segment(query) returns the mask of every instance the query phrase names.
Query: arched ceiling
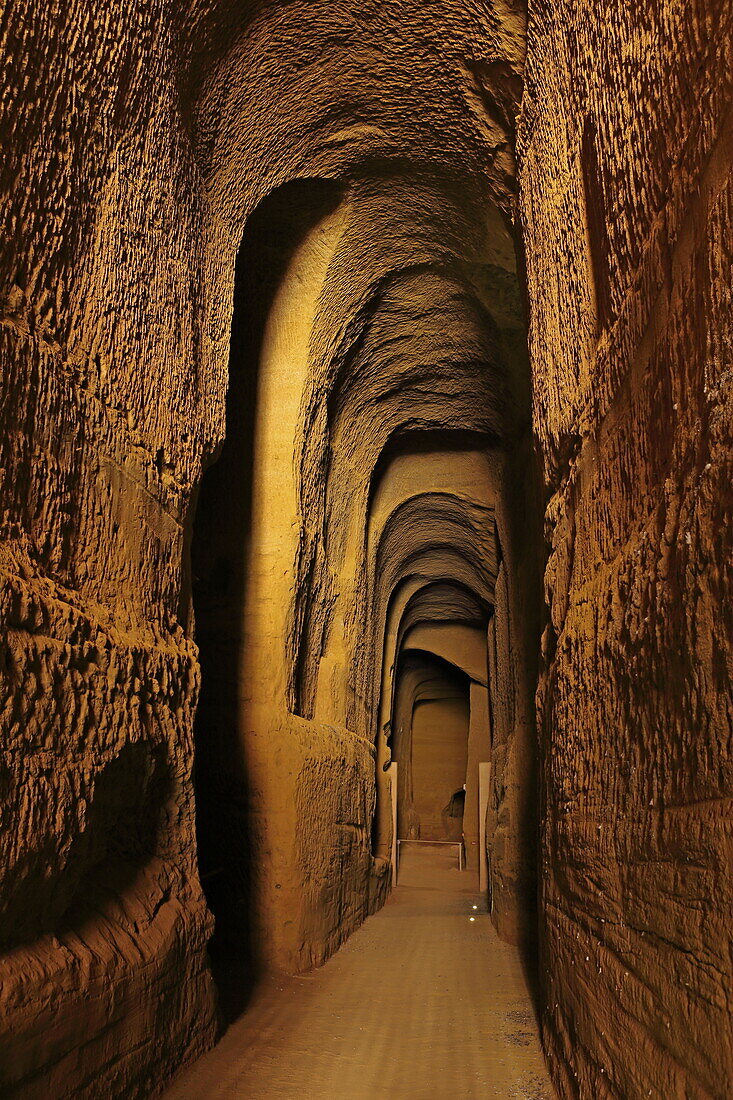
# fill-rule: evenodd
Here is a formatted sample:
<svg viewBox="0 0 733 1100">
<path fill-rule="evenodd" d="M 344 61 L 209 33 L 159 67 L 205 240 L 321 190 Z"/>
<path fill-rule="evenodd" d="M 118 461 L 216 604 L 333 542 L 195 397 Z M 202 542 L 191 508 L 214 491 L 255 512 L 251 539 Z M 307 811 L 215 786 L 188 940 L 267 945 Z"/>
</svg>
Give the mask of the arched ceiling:
<svg viewBox="0 0 733 1100">
<path fill-rule="evenodd" d="M 293 452 L 298 511 L 290 626 L 285 640 L 289 709 L 308 718 L 317 715 L 371 737 L 386 666 L 409 628 L 460 620 L 468 593 L 483 609 L 491 606 L 499 556 L 496 528 L 498 486 L 484 467 L 491 449 L 508 450 L 526 429 L 529 417 L 525 332 L 515 250 L 514 123 L 523 85 L 525 5 L 511 1 L 422 4 L 414 0 L 234 4 L 233 0 L 196 0 L 184 11 L 176 30 L 182 115 L 190 131 L 207 214 L 202 247 L 207 258 L 203 292 L 211 305 L 204 348 L 216 359 L 225 353 L 234 254 L 253 210 L 293 179 L 331 180 L 340 188 L 337 227 L 315 305 Z M 411 604 L 403 624 L 404 602 L 428 585 L 432 593 Z"/>
</svg>

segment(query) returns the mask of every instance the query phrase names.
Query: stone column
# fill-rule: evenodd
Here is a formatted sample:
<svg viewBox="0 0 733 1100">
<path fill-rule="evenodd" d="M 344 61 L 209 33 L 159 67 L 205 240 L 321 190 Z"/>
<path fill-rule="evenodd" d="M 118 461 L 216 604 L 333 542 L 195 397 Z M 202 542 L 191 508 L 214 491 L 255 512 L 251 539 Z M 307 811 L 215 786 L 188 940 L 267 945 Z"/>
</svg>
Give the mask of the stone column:
<svg viewBox="0 0 733 1100">
<path fill-rule="evenodd" d="M 466 865 L 469 870 L 477 871 L 479 867 L 479 843 L 480 833 L 479 810 L 479 762 L 489 760 L 490 745 L 488 689 L 485 685 L 472 681 L 470 685 L 470 706 L 466 784 L 466 792 L 463 829 L 466 848 Z"/>
</svg>

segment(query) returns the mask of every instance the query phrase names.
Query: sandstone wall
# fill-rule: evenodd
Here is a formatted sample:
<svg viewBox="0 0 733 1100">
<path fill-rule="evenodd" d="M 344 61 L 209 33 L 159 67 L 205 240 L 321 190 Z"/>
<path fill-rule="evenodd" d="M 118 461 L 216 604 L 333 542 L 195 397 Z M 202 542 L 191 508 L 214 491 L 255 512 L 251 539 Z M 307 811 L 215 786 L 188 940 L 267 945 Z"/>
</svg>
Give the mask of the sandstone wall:
<svg viewBox="0 0 733 1100">
<path fill-rule="evenodd" d="M 149 4 L 132 2 L 111 10 L 81 3 L 58 8 L 7 4 L 1 18 L 3 159 L 2 331 L 2 513 L 2 826 L 3 915 L 0 1090 L 34 1096 L 146 1094 L 166 1068 L 193 1057 L 211 1043 L 215 1033 L 213 988 L 203 952 L 212 927 L 197 878 L 191 783 L 192 720 L 199 684 L 195 648 L 178 621 L 182 527 L 202 452 L 221 432 L 223 385 L 212 383 L 201 326 L 202 292 L 198 175 L 180 119 L 169 51 L 170 29 Z"/>
<path fill-rule="evenodd" d="M 649 3 L 531 4 L 525 94 L 518 141 L 520 192 L 530 305 L 535 427 L 542 448 L 548 497 L 545 517 L 549 556 L 545 579 L 548 613 L 539 696 L 544 783 L 541 874 L 545 1037 L 562 1095 L 589 1097 L 728 1097 L 733 1079 L 730 928 L 731 901 L 732 659 L 731 389 L 732 9 L 727 2 Z"/>
<path fill-rule="evenodd" d="M 263 444 L 248 411 L 233 433 L 272 458 L 250 486 L 253 558 L 242 569 L 258 614 L 234 626 L 236 745 L 247 766 L 245 875 L 257 880 L 253 921 L 267 962 L 299 968 L 322 960 L 379 900 L 384 876 L 367 838 L 386 748 L 392 669 L 401 636 L 416 622 L 485 622 L 488 610 L 493 790 L 488 821 L 495 922 L 516 940 L 532 931 L 536 638 L 538 557 L 527 367 L 516 239 L 526 257 L 535 430 L 544 469 L 548 562 L 539 703 L 544 784 L 542 929 L 546 1035 L 558 1083 L 566 1096 L 722 1096 L 733 1071 L 730 1018 L 731 578 L 731 8 L 727 2 L 531 4 L 519 143 L 520 225 L 515 222 L 514 138 L 524 68 L 526 20 L 520 3 L 232 3 L 59 5 L 15 3 L 0 14 L 3 240 L 0 254 L 2 678 L 2 1088 L 32 1095 L 145 1095 L 215 1037 L 215 999 L 204 950 L 212 928 L 197 870 L 192 777 L 198 672 L 190 556 L 202 468 L 219 455 L 237 369 L 232 310 L 276 327 L 246 362 L 242 403 L 269 409 Z M 296 179 L 332 188 L 318 261 L 283 285 L 279 319 L 247 283 L 236 298 L 237 251 L 258 210 Z M 491 488 L 478 496 L 459 483 L 467 452 L 490 456 Z M 392 498 L 380 497 L 386 471 L 399 469 Z"/>
<path fill-rule="evenodd" d="M 466 778 L 468 727 L 469 716 L 467 690 L 462 697 L 452 697 L 438 684 L 438 691 L 431 685 L 424 688 L 414 703 L 412 717 L 412 779 L 413 791 L 412 808 L 420 824 L 421 839 L 446 840 L 461 840 L 463 820 L 463 805 L 451 805 L 452 797 L 463 788 Z"/>
<path fill-rule="evenodd" d="M 308 366 L 312 384 L 294 441 L 297 548 L 284 655 L 286 697 L 276 715 L 255 716 L 253 775 L 261 805 L 259 921 L 270 961 L 302 966 L 322 959 L 373 904 L 373 861 L 364 838 L 374 799 L 374 739 L 367 706 L 382 680 L 377 658 L 358 659 L 363 624 L 351 592 L 332 615 L 340 578 L 365 560 L 342 557 L 344 499 L 356 500 L 355 527 L 364 550 L 372 472 L 392 434 L 469 426 L 482 446 L 510 448 L 526 428 L 526 366 L 511 235 L 513 118 L 520 88 L 525 19 L 511 4 L 334 4 L 133 3 L 6 6 L 0 16 L 3 158 L 2 332 L 2 667 L 4 936 L 2 1088 L 32 1095 L 146 1095 L 215 1038 L 215 999 L 204 950 L 212 928 L 197 874 L 192 781 L 194 716 L 200 681 L 194 636 L 189 555 L 201 470 L 218 454 L 224 432 L 237 249 L 253 213 L 273 190 L 300 177 L 335 180 L 349 195 L 351 221 L 315 316 Z M 445 338 L 436 360 L 429 340 L 412 342 L 402 368 L 384 351 L 392 320 Z M 366 430 L 368 405 L 381 400 L 382 431 Z M 302 896 L 292 928 L 281 918 L 297 892 Z M 257 768 L 279 752 L 278 769 Z M 364 445 L 350 460 L 355 432 Z M 338 827 L 357 820 L 360 835 Z"/>
</svg>

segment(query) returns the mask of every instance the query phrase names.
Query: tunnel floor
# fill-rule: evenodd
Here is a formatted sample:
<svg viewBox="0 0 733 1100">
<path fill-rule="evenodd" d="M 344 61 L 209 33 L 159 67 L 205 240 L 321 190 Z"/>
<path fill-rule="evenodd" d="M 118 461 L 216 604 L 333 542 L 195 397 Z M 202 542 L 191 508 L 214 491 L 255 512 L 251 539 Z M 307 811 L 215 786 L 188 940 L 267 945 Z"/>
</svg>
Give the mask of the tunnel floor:
<svg viewBox="0 0 733 1100">
<path fill-rule="evenodd" d="M 305 1098 L 312 1100 L 372 1100 L 376 1098 L 546 1100 L 555 1096 L 545 1067 L 531 1000 L 518 952 L 498 939 L 478 893 L 477 875 L 447 868 L 439 856 L 416 849 L 403 859 L 399 884 L 382 910 L 368 920 L 322 968 L 299 978 L 271 978 L 262 984 L 246 1014 L 231 1027 L 218 1045 L 183 1074 L 166 1094 L 167 1100 Z"/>
</svg>

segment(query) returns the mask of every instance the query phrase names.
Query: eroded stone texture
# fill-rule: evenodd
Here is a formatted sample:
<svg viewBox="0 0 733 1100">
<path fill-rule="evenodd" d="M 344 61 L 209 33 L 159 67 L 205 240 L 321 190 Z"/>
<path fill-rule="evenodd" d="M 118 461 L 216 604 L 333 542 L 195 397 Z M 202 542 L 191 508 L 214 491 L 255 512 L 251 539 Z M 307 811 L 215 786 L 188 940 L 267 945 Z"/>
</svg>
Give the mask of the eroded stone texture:
<svg viewBox="0 0 733 1100">
<path fill-rule="evenodd" d="M 370 504 L 380 462 L 406 433 L 471 431 L 474 450 L 509 453 L 527 431 L 527 368 L 512 232 L 514 116 L 521 90 L 525 18 L 510 4 L 236 4 L 224 3 L 7 6 L 1 17 L 3 71 L 2 124 L 10 152 L 2 161 L 2 192 L 8 230 L 2 253 L 3 682 L 4 906 L 2 1088 L 31 1094 L 146 1095 L 215 1038 L 215 999 L 204 951 L 212 927 L 197 874 L 192 774 L 194 713 L 200 683 L 191 600 L 207 599 L 190 559 L 201 470 L 217 456 L 226 428 L 226 390 L 258 406 L 247 423 L 269 460 L 254 479 L 239 607 L 225 625 L 240 661 L 228 718 L 216 707 L 216 624 L 200 628 L 209 698 L 201 710 L 235 746 L 221 757 L 199 737 L 197 779 L 218 793 L 217 758 L 232 769 L 225 795 L 249 847 L 231 857 L 253 891 L 252 924 L 263 960 L 295 969 L 322 960 L 383 896 L 387 867 L 371 851 L 383 644 L 371 627 L 384 619 L 391 592 L 374 573 L 379 557 L 406 517 L 432 516 L 432 574 L 451 569 L 493 509 L 501 541 L 506 502 L 469 499 L 416 482 L 384 529 L 370 530 Z M 262 344 L 245 352 L 231 336 L 237 250 L 256 210 L 296 179 L 332 181 L 330 209 L 290 237 L 294 251 L 305 249 L 302 272 L 287 257 L 269 303 L 241 294 L 234 313 L 260 317 Z M 470 566 L 487 591 L 494 558 Z"/>
<path fill-rule="evenodd" d="M 529 28 L 527 81 L 519 139 L 521 201 L 530 303 L 535 422 L 548 483 L 546 596 L 549 608 L 540 691 L 545 786 L 541 860 L 546 1039 L 564 1096 L 727 1097 L 733 1077 L 731 1009 L 731 652 L 731 195 L 732 9 L 728 3 L 625 4 L 535 5 Z"/>
<path fill-rule="evenodd" d="M 539 695 L 543 752 L 543 931 L 547 1041 L 564 1095 L 721 1095 L 721 1072 L 733 1077 L 730 1018 L 730 488 L 731 9 L 727 3 L 545 5 L 516 2 L 279 3 L 81 4 L 15 3 L 0 14 L 3 209 L 7 230 L 1 253 L 2 681 L 2 1089 L 30 1095 L 147 1095 L 215 1038 L 216 1000 L 205 952 L 214 914 L 246 962 L 298 970 L 323 960 L 384 897 L 392 837 L 381 784 L 404 688 L 395 672 L 416 648 L 454 662 L 485 693 L 493 782 L 487 821 L 494 922 L 503 936 L 520 941 L 534 930 L 535 714 L 540 558 L 522 293 L 526 263 L 535 429 L 547 489 L 547 624 Z M 516 217 L 514 143 L 527 48 L 527 81 L 519 127 L 519 213 Z M 487 662 L 472 647 L 485 631 Z"/>
<path fill-rule="evenodd" d="M 62 8 L 10 5 L 2 12 L 3 132 L 2 379 L 2 802 L 3 933 L 1 1089 L 29 1096 L 145 1094 L 172 1066 L 201 1052 L 215 1035 L 213 988 L 204 953 L 211 926 L 196 872 L 191 782 L 192 721 L 199 681 L 195 648 L 177 621 L 183 522 L 203 445 L 218 433 L 223 394 L 202 402 L 210 374 L 199 356 L 201 295 L 197 170 L 179 121 L 171 72 L 168 25 L 146 4 L 133 3 L 112 11 L 79 3 Z"/>
</svg>

